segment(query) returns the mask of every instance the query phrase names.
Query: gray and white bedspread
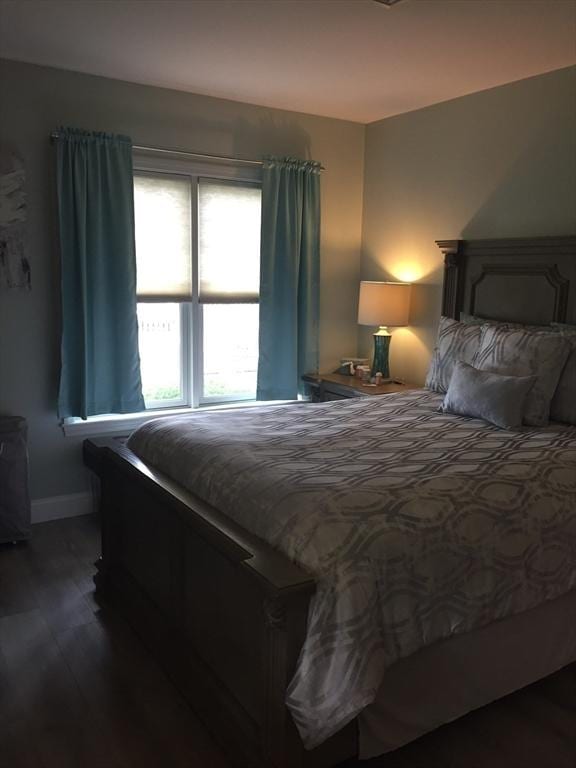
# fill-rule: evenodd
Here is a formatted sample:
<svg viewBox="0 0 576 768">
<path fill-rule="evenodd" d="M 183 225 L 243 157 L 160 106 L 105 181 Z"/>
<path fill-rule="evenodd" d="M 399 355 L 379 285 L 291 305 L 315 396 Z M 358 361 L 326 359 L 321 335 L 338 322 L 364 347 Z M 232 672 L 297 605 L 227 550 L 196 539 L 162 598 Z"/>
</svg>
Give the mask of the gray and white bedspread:
<svg viewBox="0 0 576 768">
<path fill-rule="evenodd" d="M 442 396 L 425 391 L 379 397 L 204 413 L 148 422 L 133 434 L 128 445 L 136 454 L 279 549 L 317 577 L 318 588 L 310 609 L 307 638 L 286 699 L 306 746 L 311 749 L 342 727 L 375 698 L 385 667 L 431 643 L 528 609 L 576 588 L 576 428 L 527 429 L 520 432 L 506 432 L 476 420 L 436 412 Z"/>
</svg>

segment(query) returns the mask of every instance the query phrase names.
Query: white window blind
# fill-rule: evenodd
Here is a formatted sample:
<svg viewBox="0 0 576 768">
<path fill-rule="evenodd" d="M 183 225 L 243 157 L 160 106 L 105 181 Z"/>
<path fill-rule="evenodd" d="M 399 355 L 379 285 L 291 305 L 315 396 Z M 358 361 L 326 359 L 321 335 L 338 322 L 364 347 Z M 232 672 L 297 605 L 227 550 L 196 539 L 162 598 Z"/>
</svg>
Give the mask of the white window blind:
<svg viewBox="0 0 576 768">
<path fill-rule="evenodd" d="M 191 300 L 192 292 L 191 225 L 191 192 L 189 177 L 164 174 L 153 174 L 138 172 L 134 176 L 136 254 L 137 260 L 137 293 L 140 300 L 171 301 Z"/>
<path fill-rule="evenodd" d="M 260 225 L 261 189 L 248 183 L 233 182 L 211 179 L 199 179 L 199 202 L 199 301 L 205 303 L 227 303 L 257 302 L 259 294 L 260 257 Z"/>
</svg>

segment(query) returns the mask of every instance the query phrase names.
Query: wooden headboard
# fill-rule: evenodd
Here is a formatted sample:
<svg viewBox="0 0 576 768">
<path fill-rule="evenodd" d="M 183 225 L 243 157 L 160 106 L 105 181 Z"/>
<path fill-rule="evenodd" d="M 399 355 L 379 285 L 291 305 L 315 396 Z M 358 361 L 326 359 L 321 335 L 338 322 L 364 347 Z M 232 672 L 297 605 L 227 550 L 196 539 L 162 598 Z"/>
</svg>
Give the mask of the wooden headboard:
<svg viewBox="0 0 576 768">
<path fill-rule="evenodd" d="M 442 240 L 436 241 L 444 256 L 445 267 L 443 289 L 442 314 L 455 319 L 463 312 L 493 319 L 543 325 L 553 322 L 564 322 L 576 324 L 576 236 L 469 240 Z"/>
</svg>

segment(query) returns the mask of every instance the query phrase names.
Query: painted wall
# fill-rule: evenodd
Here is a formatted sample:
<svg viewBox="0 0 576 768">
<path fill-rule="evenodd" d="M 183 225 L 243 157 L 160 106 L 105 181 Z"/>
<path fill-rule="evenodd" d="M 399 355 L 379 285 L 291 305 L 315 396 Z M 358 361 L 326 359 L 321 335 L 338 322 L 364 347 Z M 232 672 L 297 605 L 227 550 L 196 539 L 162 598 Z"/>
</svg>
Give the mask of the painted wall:
<svg viewBox="0 0 576 768">
<path fill-rule="evenodd" d="M 268 153 L 318 159 L 327 167 L 322 179 L 321 327 L 320 332 L 321 368 L 331 369 L 342 355 L 356 352 L 357 334 L 355 311 L 360 258 L 364 130 L 360 124 L 294 113 L 13 62 L 0 61 L 0 140 L 6 148 L 20 152 L 26 163 L 28 186 L 27 252 L 31 263 L 33 287 L 30 294 L 3 291 L 0 295 L 0 411 L 28 417 L 31 466 L 31 493 L 35 499 L 84 491 L 88 486 L 88 477 L 81 464 L 81 440 L 62 436 L 56 413 L 59 355 L 60 311 L 58 254 L 53 151 L 48 134 L 61 124 L 129 134 L 136 144 L 257 158 Z"/>
<path fill-rule="evenodd" d="M 415 280 L 410 328 L 394 330 L 391 351 L 391 374 L 419 383 L 424 382 L 440 314 L 442 271 L 442 257 L 434 242 L 439 239 L 537 236 L 573 234 L 576 230 L 576 68 L 572 67 L 499 87 L 370 124 L 366 130 L 363 242 L 361 272 L 363 279 Z M 372 342 L 369 328 L 359 333 L 360 349 L 369 354 Z"/>
</svg>

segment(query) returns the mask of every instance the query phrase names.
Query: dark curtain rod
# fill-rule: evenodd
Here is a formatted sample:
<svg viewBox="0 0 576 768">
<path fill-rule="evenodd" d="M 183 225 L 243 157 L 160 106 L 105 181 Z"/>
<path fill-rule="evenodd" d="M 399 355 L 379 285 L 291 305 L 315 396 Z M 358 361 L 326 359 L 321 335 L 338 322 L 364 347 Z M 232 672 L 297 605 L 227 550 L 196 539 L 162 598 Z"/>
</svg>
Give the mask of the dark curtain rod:
<svg viewBox="0 0 576 768">
<path fill-rule="evenodd" d="M 243 164 L 259 166 L 263 165 L 262 161 L 258 160 L 239 158 L 222 155 L 215 155 L 177 150 L 163 148 L 150 146 L 133 145 L 133 150 L 140 151 L 145 151 L 197 158 Z M 60 134 L 55 130 L 50 136 L 51 140 L 57 140 Z M 320 170 L 325 170 L 322 165 Z"/>
</svg>

